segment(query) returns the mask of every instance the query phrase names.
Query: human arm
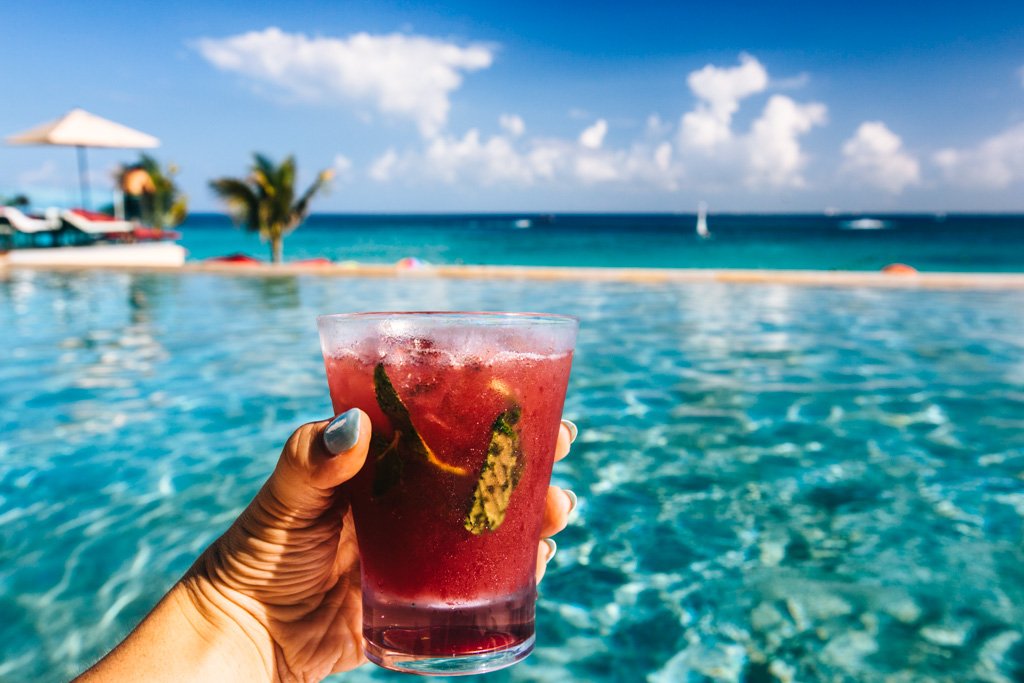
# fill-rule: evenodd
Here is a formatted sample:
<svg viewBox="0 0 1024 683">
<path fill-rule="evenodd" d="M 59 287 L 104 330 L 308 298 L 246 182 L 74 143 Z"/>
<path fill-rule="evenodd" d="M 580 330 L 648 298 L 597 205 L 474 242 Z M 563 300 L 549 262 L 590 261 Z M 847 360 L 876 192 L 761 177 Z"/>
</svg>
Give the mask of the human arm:
<svg viewBox="0 0 1024 683">
<path fill-rule="evenodd" d="M 371 430 L 368 416 L 355 409 L 332 420 L 304 425 L 291 436 L 271 477 L 229 530 L 212 544 L 138 627 L 119 646 L 77 680 L 87 683 L 135 680 L 160 681 L 313 681 L 364 664 L 359 563 L 352 518 L 342 484 L 356 474 L 365 462 Z M 551 536 L 565 526 L 575 498 L 557 487 L 549 488 L 542 536 Z M 565 457 L 576 429 L 563 423 L 556 448 L 556 458 Z M 538 549 L 538 580 L 554 550 L 543 540 Z"/>
</svg>

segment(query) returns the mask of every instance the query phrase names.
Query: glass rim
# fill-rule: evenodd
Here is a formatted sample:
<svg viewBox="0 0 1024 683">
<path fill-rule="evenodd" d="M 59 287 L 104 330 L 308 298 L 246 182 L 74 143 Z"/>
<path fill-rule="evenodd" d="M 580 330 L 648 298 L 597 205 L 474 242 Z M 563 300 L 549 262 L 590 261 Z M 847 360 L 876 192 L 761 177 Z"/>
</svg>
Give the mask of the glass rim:
<svg viewBox="0 0 1024 683">
<path fill-rule="evenodd" d="M 317 316 L 317 324 L 351 321 L 379 321 L 398 318 L 412 320 L 447 322 L 484 322 L 490 324 L 509 324 L 579 325 L 579 319 L 575 316 L 560 314 L 533 312 L 470 311 L 370 311 L 364 312 L 325 314 Z"/>
</svg>

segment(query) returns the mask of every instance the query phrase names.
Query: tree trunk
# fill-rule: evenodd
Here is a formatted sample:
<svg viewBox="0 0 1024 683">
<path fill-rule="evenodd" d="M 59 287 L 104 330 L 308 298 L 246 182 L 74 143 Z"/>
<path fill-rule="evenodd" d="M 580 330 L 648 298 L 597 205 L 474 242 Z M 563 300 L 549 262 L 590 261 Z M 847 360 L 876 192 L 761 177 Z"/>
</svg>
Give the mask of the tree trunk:
<svg viewBox="0 0 1024 683">
<path fill-rule="evenodd" d="M 283 259 L 283 237 L 279 236 L 271 238 L 272 262 L 275 263 L 281 263 Z"/>
</svg>

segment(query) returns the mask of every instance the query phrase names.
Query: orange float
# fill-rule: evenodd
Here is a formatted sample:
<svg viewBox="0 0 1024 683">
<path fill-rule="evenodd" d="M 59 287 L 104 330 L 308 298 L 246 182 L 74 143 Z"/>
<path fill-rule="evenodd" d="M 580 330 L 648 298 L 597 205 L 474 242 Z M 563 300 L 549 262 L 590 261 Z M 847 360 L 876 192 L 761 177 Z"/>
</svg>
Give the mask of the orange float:
<svg viewBox="0 0 1024 683">
<path fill-rule="evenodd" d="M 889 275 L 915 275 L 919 272 L 915 267 L 900 263 L 893 263 L 882 268 L 882 272 Z"/>
</svg>

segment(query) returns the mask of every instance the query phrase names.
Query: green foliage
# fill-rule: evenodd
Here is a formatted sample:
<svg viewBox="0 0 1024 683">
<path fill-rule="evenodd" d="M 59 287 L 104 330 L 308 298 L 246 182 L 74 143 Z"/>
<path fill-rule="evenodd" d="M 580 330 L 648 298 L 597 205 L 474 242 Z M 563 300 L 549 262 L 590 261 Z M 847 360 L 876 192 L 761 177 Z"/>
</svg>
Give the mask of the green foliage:
<svg viewBox="0 0 1024 683">
<path fill-rule="evenodd" d="M 144 223 L 157 229 L 169 229 L 179 225 L 187 218 L 188 200 L 186 195 L 182 194 L 174 180 L 179 171 L 175 164 L 170 164 L 164 169 L 156 159 L 143 153 L 139 161 L 123 170 L 120 177 L 120 183 L 126 194 L 126 212 L 129 217 L 140 219 Z M 149 183 L 144 183 L 135 188 L 126 187 L 126 180 L 130 175 L 141 170 L 149 177 Z"/>
<path fill-rule="evenodd" d="M 296 164 L 294 156 L 288 156 L 279 166 L 264 155 L 256 153 L 249 174 L 246 178 L 223 177 L 210 181 L 210 187 L 226 205 L 229 213 L 237 225 L 254 232 L 258 232 L 263 239 L 270 241 L 273 261 L 280 263 L 283 237 L 299 226 L 308 214 L 311 201 L 316 194 L 325 188 L 333 174 L 328 170 L 321 171 L 308 189 L 296 198 L 295 190 Z"/>
<path fill-rule="evenodd" d="M 4 206 L 19 207 L 25 207 L 30 205 L 30 201 L 26 194 L 18 194 L 10 197 L 0 195 L 0 205 Z"/>
</svg>

